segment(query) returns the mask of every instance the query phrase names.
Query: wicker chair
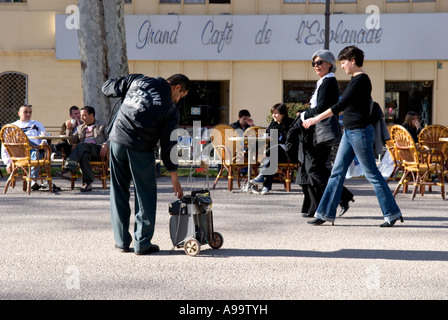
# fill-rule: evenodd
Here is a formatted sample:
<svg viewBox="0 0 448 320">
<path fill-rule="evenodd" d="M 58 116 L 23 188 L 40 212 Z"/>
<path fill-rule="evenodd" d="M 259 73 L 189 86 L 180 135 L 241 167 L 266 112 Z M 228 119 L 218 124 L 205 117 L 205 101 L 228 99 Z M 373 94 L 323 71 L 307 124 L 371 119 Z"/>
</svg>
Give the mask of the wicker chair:
<svg viewBox="0 0 448 320">
<path fill-rule="evenodd" d="M 448 138 L 448 127 L 442 126 L 444 125 L 440 125 L 434 124 L 436 125 L 430 125 L 422 129 L 419 135 L 419 147 L 425 146 L 429 148 L 439 149 L 443 153 L 445 162 L 445 174 L 447 169 L 448 163 L 447 164 L 448 158 L 448 142 L 444 142 L 439 140 L 439 138 Z"/>
<path fill-rule="evenodd" d="M 227 139 L 233 136 L 238 136 L 237 132 L 229 125 L 221 124 L 212 128 L 211 133 L 211 142 L 216 153 L 221 161 L 221 166 L 213 185 L 213 189 L 215 188 L 220 178 L 225 178 L 222 174 L 225 169 L 227 171 L 228 187 L 229 192 L 233 190 L 233 181 L 235 175 L 238 183 L 238 187 L 241 187 L 241 181 L 244 176 L 241 169 L 247 168 L 248 164 L 244 157 L 241 144 Z"/>
<path fill-rule="evenodd" d="M 444 155 L 440 150 L 432 148 L 416 146 L 409 132 L 400 125 L 393 125 L 390 130 L 391 139 L 393 140 L 395 149 L 401 158 L 404 169 L 404 173 L 394 192 L 394 197 L 396 195 L 402 185 L 406 185 L 410 182 L 415 186 L 412 195 L 412 200 L 414 199 L 417 191 L 419 189 L 422 196 L 424 195 L 425 186 L 440 186 L 442 198 L 445 199 L 444 178 L 443 180 L 444 166 Z M 439 182 L 430 180 L 432 175 L 437 175 L 439 179 Z"/>
<path fill-rule="evenodd" d="M 16 180 L 23 180 L 23 190 L 30 194 L 31 190 L 31 184 L 32 180 L 48 180 L 49 191 L 52 192 L 51 163 L 51 148 L 46 144 L 42 144 L 36 147 L 32 147 L 27 136 L 18 126 L 8 124 L 2 127 L 0 134 L 1 140 L 9 155 L 12 162 L 12 170 L 4 189 L 5 194 L 11 184 L 14 189 Z M 31 160 L 31 149 L 43 150 L 43 159 Z M 34 177 L 31 176 L 33 169 L 38 171 L 38 175 Z"/>
<path fill-rule="evenodd" d="M 90 161 L 89 163 L 94 173 L 95 178 L 97 178 L 101 180 L 103 189 L 107 189 L 107 181 L 110 177 L 109 168 L 109 163 L 108 156 L 106 157 L 101 157 L 103 158 L 99 161 Z M 82 174 L 78 169 L 76 173 L 72 173 L 71 180 L 71 188 L 73 191 L 75 184 L 76 179 L 82 177 Z"/>
<path fill-rule="evenodd" d="M 397 173 L 402 172 L 403 174 L 404 168 L 404 167 L 402 163 L 402 158 L 401 160 L 400 156 L 395 148 L 393 140 L 392 139 L 386 141 L 386 147 L 391 157 L 394 164 L 394 168 L 390 176 L 388 177 L 387 182 L 388 182 L 393 179 L 394 179 L 397 174 Z M 388 129 L 390 135 L 391 130 L 394 125 L 389 125 L 387 129 Z M 404 192 L 408 192 L 407 191 L 406 187 L 404 191 Z"/>
</svg>

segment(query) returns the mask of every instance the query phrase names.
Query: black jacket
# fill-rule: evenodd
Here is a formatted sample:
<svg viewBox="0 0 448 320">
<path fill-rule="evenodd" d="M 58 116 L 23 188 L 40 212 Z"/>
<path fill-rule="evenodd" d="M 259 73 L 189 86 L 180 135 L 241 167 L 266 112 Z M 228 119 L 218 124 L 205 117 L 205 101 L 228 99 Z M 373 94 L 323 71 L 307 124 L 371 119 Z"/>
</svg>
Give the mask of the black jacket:
<svg viewBox="0 0 448 320">
<path fill-rule="evenodd" d="M 103 84 L 102 91 L 108 97 L 122 97 L 122 103 L 115 116 L 109 136 L 110 140 L 131 149 L 141 151 L 153 151 L 160 139 L 161 153 L 162 160 L 168 171 L 175 171 L 178 167 L 170 160 L 170 151 L 177 141 L 170 141 L 171 132 L 177 128 L 179 121 L 179 112 L 172 100 L 171 93 L 171 88 L 167 81 L 159 77 L 153 78 L 140 74 L 130 74 L 128 76 L 116 79 L 110 79 Z"/>
</svg>

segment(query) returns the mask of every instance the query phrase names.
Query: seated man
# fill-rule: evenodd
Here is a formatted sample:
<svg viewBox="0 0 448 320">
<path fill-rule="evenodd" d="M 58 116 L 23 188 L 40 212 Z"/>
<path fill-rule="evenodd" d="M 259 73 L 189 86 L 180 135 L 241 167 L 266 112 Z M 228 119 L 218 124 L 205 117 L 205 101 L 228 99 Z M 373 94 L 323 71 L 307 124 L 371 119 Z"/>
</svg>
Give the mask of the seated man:
<svg viewBox="0 0 448 320">
<path fill-rule="evenodd" d="M 43 136 L 47 134 L 44 127 L 39 121 L 31 120 L 32 114 L 32 105 L 25 105 L 20 107 L 18 113 L 20 119 L 10 124 L 17 126 L 28 136 Z M 6 150 L 2 144 L 2 160 L 6 167 L 7 172 L 11 174 L 12 168 L 12 162 Z M 39 146 L 42 142 L 46 143 L 46 140 L 34 139 L 30 139 L 30 146 L 35 147 Z M 31 151 L 31 159 L 35 161 L 38 157 L 38 153 L 36 148 Z M 32 190 L 38 190 L 41 186 L 36 182 L 38 181 L 33 180 L 31 186 Z M 37 177 L 39 168 L 37 167 L 33 169 L 31 176 Z"/>
<path fill-rule="evenodd" d="M 108 136 L 106 130 L 106 125 L 101 123 L 95 119 L 95 108 L 87 106 L 81 109 L 81 117 L 83 124 L 73 133 L 74 128 L 72 127 L 71 122 L 67 122 L 67 134 L 70 138 L 68 143 L 76 145 L 67 159 L 64 167 L 62 171 L 56 173 L 63 178 L 69 180 L 71 179 L 72 173 L 76 173 L 78 162 L 83 175 L 82 178 L 83 186 L 80 190 L 81 192 L 92 191 L 92 185 L 94 178 L 93 171 L 89 163 L 91 161 L 100 161 L 102 157 L 106 156 L 108 151 Z"/>
<path fill-rule="evenodd" d="M 239 111 L 238 119 L 239 120 L 229 125 L 235 129 L 239 129 L 243 131 L 243 132 L 248 128 L 254 126 L 254 123 L 252 119 L 251 120 L 251 115 L 249 111 L 245 109 Z"/>
<path fill-rule="evenodd" d="M 70 123 L 73 129 L 73 133 L 75 133 L 77 129 L 82 123 L 81 118 L 81 114 L 80 110 L 77 106 L 74 106 L 70 107 L 69 112 L 70 119 L 63 123 L 61 127 L 60 135 L 66 135 L 66 131 L 69 124 Z M 55 146 L 56 151 L 63 151 L 66 157 L 70 155 L 72 147 L 68 142 L 69 141 L 63 141 L 55 145 Z"/>
<path fill-rule="evenodd" d="M 254 122 L 251 118 L 251 115 L 249 111 L 245 109 L 241 109 L 243 110 L 240 110 L 238 116 L 238 120 L 230 125 L 233 128 L 237 131 L 239 135 L 243 135 L 241 134 L 248 128 L 254 126 Z M 236 152 L 236 158 L 234 159 L 237 163 L 239 162 L 243 162 L 248 159 L 247 158 L 247 150 L 246 145 L 244 141 L 242 141 L 241 144 L 241 150 L 238 149 Z M 247 169 L 246 169 L 242 169 L 242 172 L 246 173 Z"/>
</svg>

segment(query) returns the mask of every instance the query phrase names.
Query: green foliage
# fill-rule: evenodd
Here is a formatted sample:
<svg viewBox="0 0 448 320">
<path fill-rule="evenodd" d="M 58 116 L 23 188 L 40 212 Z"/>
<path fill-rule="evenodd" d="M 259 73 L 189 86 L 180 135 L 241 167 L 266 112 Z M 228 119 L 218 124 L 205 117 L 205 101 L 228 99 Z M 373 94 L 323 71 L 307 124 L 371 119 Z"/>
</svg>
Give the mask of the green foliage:
<svg viewBox="0 0 448 320">
<path fill-rule="evenodd" d="M 295 119 L 297 114 L 297 112 L 309 109 L 309 104 L 295 103 L 286 103 L 286 105 L 288 109 L 288 113 L 289 117 Z M 269 125 L 273 118 L 272 119 L 272 114 L 269 112 L 266 119 L 267 125 L 268 123 Z"/>
</svg>

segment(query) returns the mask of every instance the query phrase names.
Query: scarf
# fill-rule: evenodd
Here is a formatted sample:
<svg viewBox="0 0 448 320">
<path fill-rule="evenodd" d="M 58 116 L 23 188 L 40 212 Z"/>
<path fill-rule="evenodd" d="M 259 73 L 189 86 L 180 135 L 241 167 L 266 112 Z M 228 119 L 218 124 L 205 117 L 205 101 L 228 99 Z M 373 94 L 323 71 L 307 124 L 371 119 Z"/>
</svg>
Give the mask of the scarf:
<svg viewBox="0 0 448 320">
<path fill-rule="evenodd" d="M 317 81 L 316 88 L 311 98 L 310 103 L 310 108 L 313 108 L 317 106 L 317 101 L 318 91 L 320 86 L 325 78 L 335 77 L 335 75 L 332 71 L 321 78 Z"/>
</svg>

